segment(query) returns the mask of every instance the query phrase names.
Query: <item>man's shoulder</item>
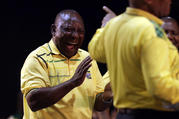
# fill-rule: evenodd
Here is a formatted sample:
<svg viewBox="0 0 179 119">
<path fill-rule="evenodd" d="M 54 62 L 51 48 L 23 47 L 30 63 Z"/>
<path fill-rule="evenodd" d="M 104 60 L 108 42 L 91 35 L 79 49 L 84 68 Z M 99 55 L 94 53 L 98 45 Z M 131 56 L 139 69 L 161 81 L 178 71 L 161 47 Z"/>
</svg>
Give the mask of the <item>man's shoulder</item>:
<svg viewBox="0 0 179 119">
<path fill-rule="evenodd" d="M 87 52 L 87 51 L 83 49 L 79 49 L 78 51 L 81 55 L 87 57 L 85 56 L 89 56 L 89 52 Z"/>
<path fill-rule="evenodd" d="M 125 28 L 130 28 L 132 30 L 133 28 L 136 32 L 136 28 L 138 30 L 142 30 L 148 28 L 149 28 L 153 29 L 153 25 L 149 19 L 145 17 L 141 16 L 136 16 L 128 17 L 130 16 L 125 16 L 125 14 L 121 14 L 123 15 L 120 15 L 115 18 L 111 20 L 111 22 L 113 25 L 114 26 L 118 26 L 115 24 L 119 24 L 121 26 L 125 26 Z"/>
<path fill-rule="evenodd" d="M 152 24 L 149 19 L 146 19 L 148 18 L 141 16 L 137 16 L 139 17 L 135 17 L 128 22 L 130 22 L 134 25 L 142 26 L 143 27 L 147 27 L 152 26 Z"/>
<path fill-rule="evenodd" d="M 158 24 L 154 21 L 150 20 L 150 21 L 155 29 L 155 32 L 158 37 L 165 39 L 164 37 L 165 37 L 164 31 L 159 24 Z"/>
<path fill-rule="evenodd" d="M 151 33 L 149 34 L 154 34 L 159 37 L 162 38 L 164 37 L 164 33 L 162 29 L 159 24 L 156 23 L 158 22 L 156 22 L 144 17 L 134 17 L 136 18 L 132 19 L 130 24 L 132 24 L 130 25 L 134 27 L 134 28 L 143 32 L 146 32 L 147 34 Z"/>
<path fill-rule="evenodd" d="M 50 53 L 50 51 L 48 47 L 48 44 L 46 43 L 42 45 L 37 48 L 30 53 L 29 56 L 35 57 L 33 56 L 37 57 L 40 56 L 44 56 Z"/>
</svg>

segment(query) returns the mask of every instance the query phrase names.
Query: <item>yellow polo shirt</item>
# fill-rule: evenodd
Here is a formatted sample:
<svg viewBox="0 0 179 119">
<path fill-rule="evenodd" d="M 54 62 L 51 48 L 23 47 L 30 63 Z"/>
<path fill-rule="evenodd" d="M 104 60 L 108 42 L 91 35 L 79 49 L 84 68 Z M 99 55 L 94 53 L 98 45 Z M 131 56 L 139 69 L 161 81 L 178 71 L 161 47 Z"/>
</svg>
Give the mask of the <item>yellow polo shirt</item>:
<svg viewBox="0 0 179 119">
<path fill-rule="evenodd" d="M 47 43 L 33 51 L 27 58 L 25 62 L 21 71 L 21 89 L 23 93 L 24 97 L 23 96 L 24 102 L 24 115 L 23 119 L 91 119 L 92 115 L 92 112 L 95 100 L 96 94 L 104 91 L 104 86 L 106 85 L 106 81 L 103 81 L 96 62 L 92 60 L 92 66 L 87 72 L 85 80 L 81 86 L 75 88 L 62 98 L 60 101 L 53 105 L 35 112 L 32 112 L 28 105 L 25 97 L 30 90 L 37 88 L 48 87 L 52 87 L 64 82 L 70 79 L 73 75 L 77 67 L 81 62 L 85 58 L 90 54 L 80 48 L 76 55 L 69 59 L 65 58 L 58 50 L 52 40 L 48 43 Z"/>
<path fill-rule="evenodd" d="M 108 68 L 111 81 L 112 89 L 114 96 L 114 106 L 118 108 L 146 108 L 158 110 L 169 110 L 165 102 L 170 102 L 173 104 L 179 102 L 179 80 L 176 80 L 178 76 L 179 70 L 179 59 L 178 52 L 175 46 L 169 41 L 164 32 L 160 27 L 163 23 L 160 19 L 153 15 L 145 11 L 138 9 L 128 7 L 124 13 L 110 20 L 104 28 L 98 29 L 96 33 L 93 37 L 89 44 L 89 48 L 90 56 L 96 60 L 102 62 L 107 63 Z"/>
</svg>

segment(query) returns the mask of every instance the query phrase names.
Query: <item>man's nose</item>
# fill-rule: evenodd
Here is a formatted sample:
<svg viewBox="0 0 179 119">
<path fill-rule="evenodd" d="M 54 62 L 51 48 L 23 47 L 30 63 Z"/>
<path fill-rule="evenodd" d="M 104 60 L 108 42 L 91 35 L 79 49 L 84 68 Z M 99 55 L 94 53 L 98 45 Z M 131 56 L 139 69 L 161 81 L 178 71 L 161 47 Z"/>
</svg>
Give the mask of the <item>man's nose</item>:
<svg viewBox="0 0 179 119">
<path fill-rule="evenodd" d="M 173 34 L 169 32 L 168 34 L 167 32 L 167 37 L 171 40 L 173 41 L 174 39 Z"/>
<path fill-rule="evenodd" d="M 73 39 L 74 40 L 78 40 L 79 39 L 79 35 L 78 32 L 74 31 L 72 35 Z"/>
<path fill-rule="evenodd" d="M 173 44 L 174 45 L 176 46 L 177 44 L 177 42 L 173 34 L 169 32 L 167 35 L 167 36 Z"/>
</svg>

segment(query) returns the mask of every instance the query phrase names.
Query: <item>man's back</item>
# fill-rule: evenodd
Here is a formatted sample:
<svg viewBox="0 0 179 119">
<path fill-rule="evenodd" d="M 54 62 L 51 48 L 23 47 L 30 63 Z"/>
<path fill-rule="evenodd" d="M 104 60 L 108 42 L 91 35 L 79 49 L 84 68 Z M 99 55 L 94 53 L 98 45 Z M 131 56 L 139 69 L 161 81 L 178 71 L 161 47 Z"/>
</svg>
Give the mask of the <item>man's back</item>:
<svg viewBox="0 0 179 119">
<path fill-rule="evenodd" d="M 118 87 L 118 90 L 114 89 L 114 93 L 118 95 L 119 96 L 113 96 L 119 98 L 118 102 L 114 102 L 118 107 L 119 108 L 127 108 L 125 107 L 140 108 L 146 107 L 155 108 L 161 108 L 159 107 L 153 107 L 154 103 L 158 101 L 152 97 L 147 91 L 145 86 L 145 82 L 142 73 L 140 57 L 141 57 L 141 52 L 142 44 L 148 39 L 143 39 L 143 38 L 152 34 L 155 35 L 155 30 L 153 25 L 149 20 L 142 16 L 138 16 L 127 14 L 123 14 L 123 15 L 118 17 L 118 18 L 113 19 L 115 20 L 109 27 L 119 29 L 113 37 L 116 37 L 112 39 L 111 38 L 110 42 L 106 42 L 105 45 L 107 58 L 115 57 L 117 58 L 111 59 L 113 60 L 107 59 L 107 63 L 111 65 L 111 69 L 108 69 L 114 74 L 110 76 L 118 76 L 117 80 L 111 82 L 117 87 Z M 146 103 L 149 99 L 151 101 L 147 103 Z M 108 28 L 109 32 L 112 29 Z M 139 100 L 141 100 L 141 103 L 138 103 Z M 109 46 L 114 46 L 112 47 L 107 47 Z"/>
<path fill-rule="evenodd" d="M 102 29 L 98 31 L 94 38 L 100 38 L 99 42 L 103 42 L 105 46 L 101 45 L 99 49 L 104 49 L 105 52 L 100 54 L 99 56 L 95 55 L 94 59 L 107 63 L 111 79 L 112 89 L 114 93 L 114 103 L 115 107 L 120 108 L 146 108 L 160 110 L 165 110 L 160 99 L 156 98 L 155 95 L 162 92 L 155 90 L 158 85 L 156 85 L 155 78 L 159 78 L 158 82 L 160 82 L 159 80 L 167 75 L 167 71 L 171 71 L 168 66 L 171 66 L 174 61 L 177 55 L 177 51 L 176 49 L 167 38 L 160 26 L 163 22 L 161 20 L 150 14 L 141 10 L 130 8 L 129 7 L 125 13 L 113 19 Z M 158 49 L 167 51 L 161 52 L 156 50 L 157 47 L 161 47 Z M 170 57 L 166 57 L 166 53 L 168 53 Z M 99 53 L 96 49 L 94 54 Z M 94 55 L 90 51 L 92 58 Z M 90 45 L 93 47 L 93 41 Z M 168 51 L 168 47 L 172 47 Z M 99 33 L 103 31 L 102 35 Z M 101 57 L 104 55 L 105 59 Z M 164 65 L 167 61 L 168 64 Z M 151 67 L 155 65 L 157 67 Z"/>
</svg>

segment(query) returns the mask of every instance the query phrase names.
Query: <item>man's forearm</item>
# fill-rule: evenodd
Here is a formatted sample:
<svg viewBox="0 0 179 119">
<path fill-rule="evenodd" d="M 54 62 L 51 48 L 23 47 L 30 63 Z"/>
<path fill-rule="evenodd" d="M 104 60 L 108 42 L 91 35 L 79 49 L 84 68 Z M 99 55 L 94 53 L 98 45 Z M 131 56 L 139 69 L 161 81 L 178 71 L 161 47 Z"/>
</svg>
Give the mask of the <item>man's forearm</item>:
<svg viewBox="0 0 179 119">
<path fill-rule="evenodd" d="M 41 88 L 33 90 L 27 94 L 26 98 L 30 108 L 31 108 L 32 111 L 37 111 L 43 108 L 45 108 L 54 104 L 60 100 L 62 98 L 74 88 L 76 87 L 72 81 L 70 80 L 67 81 L 54 87 L 46 88 Z"/>
<path fill-rule="evenodd" d="M 36 111 L 47 107 L 52 105 L 56 103 L 60 100 L 74 88 L 79 86 L 84 82 L 86 75 L 86 74 L 88 70 L 91 66 L 92 65 L 91 62 L 92 60 L 90 56 L 87 56 L 78 66 L 72 78 L 65 82 L 53 87 L 40 88 L 35 90 L 30 91 L 26 96 L 26 97 L 28 104 L 32 111 Z"/>
</svg>

